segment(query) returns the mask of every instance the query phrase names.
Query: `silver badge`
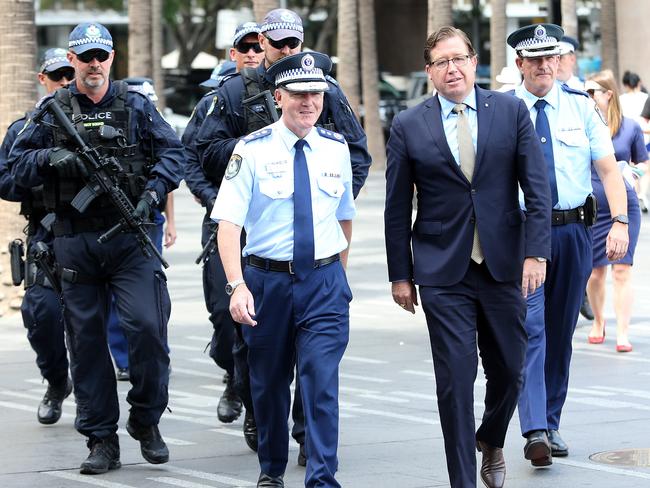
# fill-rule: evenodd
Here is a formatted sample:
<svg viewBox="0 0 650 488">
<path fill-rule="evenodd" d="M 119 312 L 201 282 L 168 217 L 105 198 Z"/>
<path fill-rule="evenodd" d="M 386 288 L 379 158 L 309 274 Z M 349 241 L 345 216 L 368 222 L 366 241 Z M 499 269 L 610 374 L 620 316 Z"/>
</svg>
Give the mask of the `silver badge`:
<svg viewBox="0 0 650 488">
<path fill-rule="evenodd" d="M 67 51 L 61 48 L 56 48 L 54 51 L 54 55 L 58 57 L 66 57 L 67 53 Z"/>
<path fill-rule="evenodd" d="M 307 54 L 302 57 L 301 62 L 302 69 L 306 71 L 310 71 L 314 69 L 314 65 L 315 61 L 312 55 L 308 54 Z"/>
<path fill-rule="evenodd" d="M 539 25 L 535 28 L 534 35 L 536 39 L 545 39 L 547 36 L 546 30 L 544 26 L 540 25 Z"/>
<path fill-rule="evenodd" d="M 90 25 L 86 30 L 86 35 L 89 37 L 101 37 L 101 33 L 100 29 L 96 26 L 94 25 Z"/>
<path fill-rule="evenodd" d="M 294 17 L 289 11 L 285 11 L 281 14 L 280 18 L 283 22 L 292 23 L 296 22 L 295 21 Z"/>
</svg>

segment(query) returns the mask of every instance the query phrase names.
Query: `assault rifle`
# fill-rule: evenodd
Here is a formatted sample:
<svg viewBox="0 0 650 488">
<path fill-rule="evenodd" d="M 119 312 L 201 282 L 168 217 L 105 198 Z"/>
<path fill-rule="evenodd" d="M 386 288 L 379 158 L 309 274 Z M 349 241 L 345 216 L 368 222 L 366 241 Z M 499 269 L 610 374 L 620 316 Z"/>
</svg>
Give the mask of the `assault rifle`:
<svg viewBox="0 0 650 488">
<path fill-rule="evenodd" d="M 104 157 L 94 148 L 88 145 L 68 118 L 56 100 L 52 98 L 44 104 L 42 113 L 49 111 L 59 125 L 65 132 L 77 149 L 77 154 L 91 171 L 86 185 L 72 200 L 71 205 L 81 213 L 85 210 L 96 197 L 106 194 L 121 216 L 118 223 L 99 237 L 97 242 L 102 243 L 107 242 L 122 231 L 134 232 L 143 253 L 147 257 L 155 256 L 166 269 L 170 266 L 158 250 L 146 230 L 147 225 L 151 225 L 135 215 L 135 208 L 127 196 L 118 184 L 116 174 L 123 170 L 115 157 Z M 100 129 L 100 137 L 113 138 L 113 134 L 102 134 Z M 102 126 L 108 132 L 115 131 L 112 127 Z"/>
</svg>

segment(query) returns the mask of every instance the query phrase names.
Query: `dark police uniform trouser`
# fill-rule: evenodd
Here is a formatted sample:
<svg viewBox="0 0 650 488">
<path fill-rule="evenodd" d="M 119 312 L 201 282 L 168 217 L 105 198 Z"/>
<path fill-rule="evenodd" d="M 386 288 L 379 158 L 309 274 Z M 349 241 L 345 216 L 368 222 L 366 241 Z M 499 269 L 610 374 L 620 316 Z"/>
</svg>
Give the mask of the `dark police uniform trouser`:
<svg viewBox="0 0 650 488">
<path fill-rule="evenodd" d="M 60 385 L 66 382 L 68 374 L 68 364 L 61 304 L 58 294 L 51 288 L 36 284 L 26 290 L 21 306 L 21 311 L 23 323 L 27 330 L 27 337 L 32 348 L 36 353 L 36 362 L 43 377 L 52 385 Z M 38 275 L 42 274 L 39 269 Z"/>
<path fill-rule="evenodd" d="M 165 276 L 156 258 L 146 258 L 133 234 L 121 233 L 105 244 L 98 244 L 97 239 L 102 232 L 86 232 L 54 238 L 54 250 L 60 267 L 77 271 L 77 280 L 62 278 L 64 313 L 71 357 L 71 369 L 77 404 L 76 428 L 81 434 L 102 439 L 117 431 L 119 410 L 115 376 L 108 347 L 106 326 L 112 290 L 128 341 L 131 388 L 126 399 L 131 404 L 130 417 L 144 426 L 157 424 L 168 402 L 168 377 L 169 357 L 165 348 L 168 321 L 171 309 Z"/>
<path fill-rule="evenodd" d="M 452 286 L 419 286 L 420 296 L 429 331 L 436 381 L 436 390 L 451 488 L 468 488 L 476 486 L 476 439 L 495 447 L 503 447 L 507 428 L 516 406 L 522 383 L 522 373 L 526 349 L 526 333 L 523 325 L 526 311 L 525 301 L 521 295 L 521 282 L 496 282 L 484 264 L 478 265 L 472 261 L 463 279 Z M 477 344 L 486 378 L 485 409 L 480 428 L 475 433 L 474 410 L 474 385 L 478 365 Z"/>
<path fill-rule="evenodd" d="M 305 281 L 296 281 L 294 276 L 287 273 L 262 270 L 248 265 L 243 274 L 254 299 L 257 323 L 256 327 L 242 326 L 243 336 L 249 348 L 248 359 L 253 400 L 258 431 L 258 457 L 262 473 L 277 477 L 285 472 L 288 452 L 288 436 L 287 423 L 291 399 L 290 390 L 295 360 L 299 377 L 305 418 L 305 445 L 307 460 L 305 487 L 340 488 L 334 476 L 338 466 L 337 454 L 338 436 L 338 368 L 349 339 L 349 305 L 352 295 L 340 260 L 312 271 Z"/>
<path fill-rule="evenodd" d="M 571 343 L 584 293 L 592 267 L 592 230 L 581 223 L 552 226 L 552 260 L 548 263 L 545 284 L 528 298 L 528 309 L 525 325 L 528 336 L 528 346 L 523 387 L 518 406 L 521 429 L 523 436 L 534 430 L 559 429 L 561 412 L 567 395 L 572 347 Z"/>
</svg>

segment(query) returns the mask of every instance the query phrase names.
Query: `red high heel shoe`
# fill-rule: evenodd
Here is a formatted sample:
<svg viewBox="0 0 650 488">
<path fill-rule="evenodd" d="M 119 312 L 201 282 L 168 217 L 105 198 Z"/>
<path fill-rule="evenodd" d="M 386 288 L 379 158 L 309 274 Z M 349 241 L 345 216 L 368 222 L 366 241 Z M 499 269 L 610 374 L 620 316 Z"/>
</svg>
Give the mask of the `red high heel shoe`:
<svg viewBox="0 0 650 488">
<path fill-rule="evenodd" d="M 633 349 L 631 344 L 629 343 L 625 344 L 619 345 L 617 343 L 616 347 L 616 351 L 620 353 L 625 353 L 633 351 L 631 350 Z"/>
<path fill-rule="evenodd" d="M 605 324 L 603 324 L 603 335 L 601 336 L 588 336 L 588 343 L 591 344 L 601 344 L 604 342 L 605 338 Z"/>
</svg>

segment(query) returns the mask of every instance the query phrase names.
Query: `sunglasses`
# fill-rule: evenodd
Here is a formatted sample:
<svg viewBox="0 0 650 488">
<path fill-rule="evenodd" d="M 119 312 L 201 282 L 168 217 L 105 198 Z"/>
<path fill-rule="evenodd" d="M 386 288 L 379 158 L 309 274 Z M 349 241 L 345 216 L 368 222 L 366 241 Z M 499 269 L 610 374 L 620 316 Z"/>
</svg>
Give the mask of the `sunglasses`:
<svg viewBox="0 0 650 488">
<path fill-rule="evenodd" d="M 95 49 L 80 53 L 82 54 L 77 54 L 77 58 L 84 63 L 90 63 L 94 58 L 101 63 L 105 61 L 109 58 L 110 54 L 109 52 L 99 49 Z"/>
<path fill-rule="evenodd" d="M 589 89 L 585 90 L 588 95 L 593 98 L 595 92 L 602 92 L 605 90 L 599 89 Z"/>
<path fill-rule="evenodd" d="M 268 37 L 266 38 L 271 46 L 276 49 L 279 50 L 283 49 L 286 45 L 290 49 L 294 49 L 298 47 L 301 42 L 298 38 L 292 37 L 287 38 L 277 41 L 271 39 Z"/>
<path fill-rule="evenodd" d="M 263 50 L 259 43 L 241 43 L 236 46 L 236 49 L 239 53 L 244 54 L 248 53 L 250 49 L 253 49 L 255 53 L 260 54 Z"/>
<path fill-rule="evenodd" d="M 75 78 L 75 70 L 71 68 L 61 68 L 52 72 L 44 73 L 51 81 L 55 82 L 59 82 L 63 78 L 69 81 Z"/>
</svg>

